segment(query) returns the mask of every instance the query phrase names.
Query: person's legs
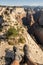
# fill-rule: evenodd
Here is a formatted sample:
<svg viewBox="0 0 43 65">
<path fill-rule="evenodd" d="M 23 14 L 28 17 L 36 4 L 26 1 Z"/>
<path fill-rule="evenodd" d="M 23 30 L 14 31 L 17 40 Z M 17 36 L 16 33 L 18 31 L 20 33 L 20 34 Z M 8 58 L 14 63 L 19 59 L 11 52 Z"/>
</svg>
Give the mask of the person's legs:
<svg viewBox="0 0 43 65">
<path fill-rule="evenodd" d="M 10 64 L 13 65 L 19 65 L 19 61 L 15 60 Z"/>
<path fill-rule="evenodd" d="M 14 46 L 13 48 L 14 54 L 14 61 L 10 64 L 13 65 L 21 65 L 19 64 L 21 60 L 21 55 L 19 49 Z"/>
<path fill-rule="evenodd" d="M 25 45 L 23 49 L 24 51 L 24 57 L 27 64 L 28 65 L 39 65 L 35 63 L 29 58 L 29 54 L 28 45 Z M 12 61 L 11 65 L 21 65 L 19 63 L 21 60 L 21 56 L 19 52 L 21 52 L 15 47 L 13 47 L 14 52 L 14 56 L 15 58 L 13 62 Z"/>
<path fill-rule="evenodd" d="M 29 57 L 29 52 L 28 48 L 29 50 L 28 45 L 25 45 L 23 49 L 24 51 L 24 57 L 27 63 L 27 65 L 38 65 L 32 61 Z"/>
</svg>

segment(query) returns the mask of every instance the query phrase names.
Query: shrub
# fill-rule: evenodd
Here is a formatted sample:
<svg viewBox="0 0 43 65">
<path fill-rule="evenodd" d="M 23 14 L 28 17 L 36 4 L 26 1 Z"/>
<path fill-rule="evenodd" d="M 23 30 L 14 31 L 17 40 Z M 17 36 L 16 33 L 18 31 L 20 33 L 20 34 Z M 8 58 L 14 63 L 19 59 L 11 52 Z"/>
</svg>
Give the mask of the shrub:
<svg viewBox="0 0 43 65">
<path fill-rule="evenodd" d="M 6 35 L 8 39 L 11 35 L 12 36 L 14 37 L 18 35 L 18 31 L 13 27 L 14 28 L 11 28 L 8 30 Z"/>
<path fill-rule="evenodd" d="M 18 41 L 20 43 L 25 43 L 25 38 L 23 36 L 19 38 Z"/>
</svg>

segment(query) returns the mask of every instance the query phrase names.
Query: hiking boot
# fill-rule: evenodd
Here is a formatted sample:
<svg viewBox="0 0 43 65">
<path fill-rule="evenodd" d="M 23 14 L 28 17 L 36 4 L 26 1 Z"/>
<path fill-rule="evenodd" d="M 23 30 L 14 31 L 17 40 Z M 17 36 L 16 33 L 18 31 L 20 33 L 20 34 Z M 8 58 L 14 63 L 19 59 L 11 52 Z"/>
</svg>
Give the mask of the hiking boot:
<svg viewBox="0 0 43 65">
<path fill-rule="evenodd" d="M 24 53 L 24 59 L 26 62 L 29 58 L 29 49 L 28 45 L 24 45 L 24 49 L 23 47 Z"/>
<path fill-rule="evenodd" d="M 22 60 L 22 56 L 19 49 L 14 46 L 13 48 L 14 54 L 14 59 L 20 62 Z"/>
<path fill-rule="evenodd" d="M 29 57 L 29 49 L 28 45 L 25 45 L 23 49 L 24 51 L 24 61 L 29 65 L 39 65 L 39 64 L 32 61 Z"/>
</svg>

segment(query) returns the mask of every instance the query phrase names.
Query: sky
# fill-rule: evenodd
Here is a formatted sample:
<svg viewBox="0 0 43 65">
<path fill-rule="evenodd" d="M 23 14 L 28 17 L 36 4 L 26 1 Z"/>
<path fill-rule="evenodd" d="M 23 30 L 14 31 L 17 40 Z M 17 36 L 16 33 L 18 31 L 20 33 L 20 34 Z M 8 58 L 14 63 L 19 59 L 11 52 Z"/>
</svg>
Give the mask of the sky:
<svg viewBox="0 0 43 65">
<path fill-rule="evenodd" d="M 13 6 L 20 6 L 21 4 L 21 6 L 25 5 L 32 6 L 43 6 L 43 0 L 0 0 L 0 5 L 4 5 Z"/>
</svg>

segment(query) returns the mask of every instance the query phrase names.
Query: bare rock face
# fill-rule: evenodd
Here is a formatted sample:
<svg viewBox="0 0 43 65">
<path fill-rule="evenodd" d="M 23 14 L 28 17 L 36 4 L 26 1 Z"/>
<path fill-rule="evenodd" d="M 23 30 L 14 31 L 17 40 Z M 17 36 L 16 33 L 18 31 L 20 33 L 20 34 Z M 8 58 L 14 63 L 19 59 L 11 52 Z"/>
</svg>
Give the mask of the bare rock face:
<svg viewBox="0 0 43 65">
<path fill-rule="evenodd" d="M 35 23 L 33 14 L 35 14 L 35 12 L 27 9 L 26 12 L 26 14 L 27 24 L 31 26 Z"/>
<path fill-rule="evenodd" d="M 31 20 L 30 23 L 31 21 L 30 26 L 32 26 L 35 22 L 32 14 L 31 16 Z"/>
<path fill-rule="evenodd" d="M 35 22 L 41 24 L 39 25 L 43 25 L 43 11 L 38 11 L 33 15 L 34 19 Z"/>
<path fill-rule="evenodd" d="M 35 20 L 35 24 L 33 26 L 34 31 L 33 31 L 36 37 L 38 38 L 39 41 L 40 41 L 40 43 L 42 43 L 43 44 L 43 27 L 42 27 L 43 26 L 43 11 L 40 11 L 35 14 L 34 18 L 36 18 L 34 19 Z M 35 19 L 36 19 L 36 20 Z"/>
<path fill-rule="evenodd" d="M 42 43 L 43 46 L 43 28 L 42 28 L 38 25 L 34 25 L 34 33 L 37 37 L 39 39 L 40 43 Z"/>
<path fill-rule="evenodd" d="M 33 14 L 34 21 L 38 23 L 38 22 L 40 18 L 40 11 L 38 11 Z"/>
<path fill-rule="evenodd" d="M 43 12 L 42 10 L 40 16 L 39 20 L 39 24 L 42 25 L 43 25 Z"/>
</svg>

